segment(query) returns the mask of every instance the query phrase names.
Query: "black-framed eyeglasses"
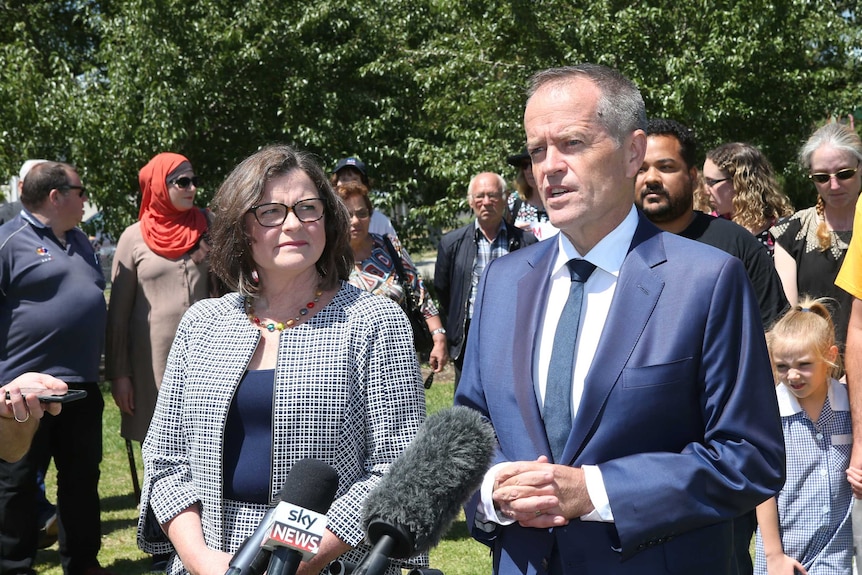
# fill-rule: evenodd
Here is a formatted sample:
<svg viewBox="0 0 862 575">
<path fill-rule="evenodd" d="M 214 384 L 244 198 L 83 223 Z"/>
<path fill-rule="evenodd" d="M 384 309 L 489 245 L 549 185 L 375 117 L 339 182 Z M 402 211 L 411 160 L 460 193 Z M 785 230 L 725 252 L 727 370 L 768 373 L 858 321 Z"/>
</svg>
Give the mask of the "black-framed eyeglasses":
<svg viewBox="0 0 862 575">
<path fill-rule="evenodd" d="M 260 225 L 264 227 L 274 227 L 281 226 L 286 219 L 288 213 L 293 212 L 295 216 L 300 222 L 305 223 L 317 221 L 323 217 L 325 205 L 323 200 L 319 198 L 311 198 L 309 199 L 301 200 L 290 206 L 280 203 L 268 203 L 252 206 L 246 213 L 252 213 Z"/>
<path fill-rule="evenodd" d="M 199 179 L 197 176 L 191 177 L 184 176 L 184 177 L 177 178 L 169 181 L 168 183 L 176 186 L 183 189 L 188 188 L 190 184 L 194 185 L 195 187 L 199 187 Z"/>
<path fill-rule="evenodd" d="M 68 185 L 64 185 L 59 188 L 60 189 L 77 189 L 78 191 L 78 198 L 83 198 L 86 194 L 87 196 L 87 191 L 85 187 L 83 186 Z"/>
<path fill-rule="evenodd" d="M 815 182 L 820 184 L 824 184 L 829 182 L 833 176 L 838 180 L 843 181 L 852 178 L 858 170 L 858 166 L 857 168 L 846 168 L 834 173 L 813 173 L 809 175 L 809 178 Z"/>
<path fill-rule="evenodd" d="M 717 179 L 709 178 L 704 176 L 704 181 L 708 187 L 714 187 L 720 183 L 725 181 L 732 180 L 732 177 L 728 177 Z"/>
</svg>

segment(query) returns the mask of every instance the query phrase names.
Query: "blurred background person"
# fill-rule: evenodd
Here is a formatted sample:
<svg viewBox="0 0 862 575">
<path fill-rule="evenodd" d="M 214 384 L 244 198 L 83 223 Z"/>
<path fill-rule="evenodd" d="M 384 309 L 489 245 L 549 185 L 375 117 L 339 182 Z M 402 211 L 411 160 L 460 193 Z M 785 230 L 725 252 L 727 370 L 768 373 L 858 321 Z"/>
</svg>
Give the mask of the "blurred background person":
<svg viewBox="0 0 862 575">
<path fill-rule="evenodd" d="M 525 147 L 519 154 L 510 155 L 507 159 L 507 163 L 516 168 L 517 172 L 514 182 L 514 190 L 508 197 L 509 222 L 516 227 L 531 232 L 539 241 L 559 231 L 549 222 L 548 216 L 536 187 L 536 183 L 532 171 L 532 161 Z"/>
<path fill-rule="evenodd" d="M 38 400 L 37 390 L 46 390 L 62 392 L 69 388 L 66 383 L 52 376 L 30 372 L 21 375 L 8 384 L 0 387 L 0 459 L 12 463 L 21 459 L 28 450 L 44 413 L 59 414 L 61 407 L 61 403 L 43 403 Z"/>
<path fill-rule="evenodd" d="M 854 130 L 843 124 L 829 123 L 814 132 L 800 150 L 799 160 L 812 182 L 817 194 L 816 205 L 799 211 L 770 230 L 775 240 L 775 265 L 782 281 L 787 298 L 793 306 L 804 295 L 816 298 L 828 297 L 836 332 L 835 336 L 839 349 L 843 352 L 853 297 L 834 283 L 843 262 L 851 240 L 855 207 L 862 185 L 862 174 L 858 171 L 862 159 L 862 142 Z"/>
<path fill-rule="evenodd" d="M 367 172 L 366 164 L 357 158 L 351 156 L 338 161 L 334 169 L 330 178 L 330 182 L 333 188 L 340 184 L 352 182 L 361 182 L 370 192 L 371 184 Z M 397 238 L 397 233 L 390 219 L 383 213 L 379 210 L 374 210 L 372 214 L 369 229 L 371 233 L 377 234 L 383 236 L 388 235 Z"/>
<path fill-rule="evenodd" d="M 368 548 L 358 549 L 364 538 L 361 517 L 363 500 L 415 435 L 425 415 L 424 391 L 407 320 L 396 303 L 358 289 L 346 283 L 354 263 L 350 247 L 348 213 L 311 155 L 285 146 L 269 146 L 238 164 L 219 189 L 213 201 L 211 268 L 233 291 L 220 298 L 200 300 L 183 315 L 168 361 L 152 422 L 143 447 L 145 470 L 138 544 L 153 554 L 175 551 L 167 572 L 222 575 L 241 542 L 253 532 L 274 501 L 294 462 L 309 457 L 331 464 L 340 476 L 337 496 L 327 514 L 328 526 L 317 556 L 300 567 L 300 575 L 317 573 L 343 553 L 346 561 L 358 563 Z M 170 542 L 158 540 L 163 530 Z"/>
<path fill-rule="evenodd" d="M 694 209 L 696 191 L 701 183 L 697 168 L 698 144 L 695 132 L 676 120 L 652 117 L 647 124 L 647 145 L 645 158 L 635 180 L 635 204 L 651 222 L 661 229 L 715 247 L 736 257 L 742 262 L 757 297 L 764 329 L 768 329 L 786 310 L 788 306 L 773 260 L 763 245 L 744 228 L 726 219 L 715 217 Z"/>
<path fill-rule="evenodd" d="M 476 218 L 460 228 L 446 233 L 440 240 L 435 264 L 434 281 L 436 292 L 444 317 L 449 354 L 455 368 L 455 386 L 459 382 L 466 344 L 479 282 L 486 266 L 496 259 L 538 241 L 531 233 L 515 227 L 504 219 L 507 203 L 507 187 L 503 177 L 493 172 L 482 172 L 472 177 L 467 188 L 467 202 Z M 501 314 L 512 310 L 500 310 Z"/>
<path fill-rule="evenodd" d="M 128 441 L 143 442 L 151 420 L 172 341 L 183 314 L 193 303 L 208 296 L 208 244 L 206 240 L 208 225 L 206 214 L 194 206 L 198 179 L 188 158 L 174 153 L 159 153 L 139 171 L 141 198 L 139 221 L 126 228 L 119 240 L 113 261 L 111 295 L 109 304 L 106 352 L 106 379 L 110 380 L 112 396 L 121 413 L 121 435 Z M 168 556 L 153 558 L 153 570 L 164 570 Z"/>
<path fill-rule="evenodd" d="M 769 233 L 769 228 L 793 213 L 793 205 L 778 185 L 773 168 L 767 158 L 755 147 L 744 143 L 734 142 L 724 144 L 707 152 L 702 175 L 714 214 L 731 220 L 747 229 L 773 253 L 774 240 Z"/>
<path fill-rule="evenodd" d="M 38 547 L 41 549 L 50 547 L 57 541 L 59 531 L 57 521 L 56 506 L 48 500 L 46 490 L 45 479 L 50 463 L 50 452 L 44 452 L 44 460 L 37 462 L 36 480 L 38 489 L 37 498 L 37 505 L 38 523 L 40 527 L 38 541 Z M 21 197 L 25 178 L 33 167 L 48 161 L 44 159 L 28 159 L 21 166 L 17 183 L 18 189 L 18 197 Z M 21 211 L 22 205 L 20 200 L 0 205 L 0 224 L 10 220 Z"/>
<path fill-rule="evenodd" d="M 388 236 L 393 254 L 387 245 L 385 236 L 369 232 L 369 225 L 374 209 L 368 196 L 368 188 L 360 182 L 350 182 L 337 185 L 336 192 L 346 205 L 350 216 L 350 244 L 354 258 L 354 266 L 350 273 L 349 282 L 360 289 L 390 298 L 401 306 L 405 296 L 394 262 L 395 256 L 400 260 L 414 293 L 421 304 L 421 309 L 435 345 L 430 353 L 429 364 L 434 372 L 440 372 L 448 361 L 446 334 L 436 306 L 427 291 L 419 273 L 409 256 L 396 237 Z"/>
<path fill-rule="evenodd" d="M 19 199 L 15 201 L 4 201 L 0 206 L 0 225 L 10 220 L 21 211 L 22 205 Z M 20 169 L 17 183 L 18 191 L 18 198 L 20 198 L 24 179 L 29 172 L 34 166 L 47 161 L 43 159 L 27 159 L 22 165 Z"/>
<path fill-rule="evenodd" d="M 87 193 L 75 168 L 65 163 L 47 162 L 34 166 L 24 180 L 21 198 L 23 210 L 0 228 L 0 328 L 6 336 L 5 352 L 0 359 L 0 382 L 6 383 L 25 372 L 39 371 L 64 380 L 70 389 L 87 390 L 87 397 L 66 405 L 59 415 L 41 420 L 29 452 L 16 463 L 0 462 L 0 573 L 32 573 L 38 544 L 37 488 L 36 474 L 40 464 L 52 457 L 57 470 L 57 507 L 59 515 L 59 555 L 65 575 L 105 575 L 98 561 L 101 539 L 100 499 L 98 489 L 102 451 L 102 419 L 104 402 L 98 385 L 106 322 L 105 279 L 87 235 L 77 227 L 83 216 Z"/>
</svg>

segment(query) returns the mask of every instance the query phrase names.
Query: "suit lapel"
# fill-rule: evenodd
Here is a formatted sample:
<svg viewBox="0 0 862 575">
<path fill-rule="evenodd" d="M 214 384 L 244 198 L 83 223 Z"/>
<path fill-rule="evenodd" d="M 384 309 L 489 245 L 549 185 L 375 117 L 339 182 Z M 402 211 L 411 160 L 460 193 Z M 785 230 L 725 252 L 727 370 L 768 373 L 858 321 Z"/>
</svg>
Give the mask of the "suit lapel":
<svg viewBox="0 0 862 575">
<path fill-rule="evenodd" d="M 650 269 L 666 261 L 665 253 L 659 230 L 641 216 L 628 254 L 623 262 L 614 295 L 593 361 L 585 379 L 583 395 L 561 463 L 570 465 L 582 451 L 597 424 L 608 397 L 619 378 L 642 334 L 655 308 L 665 282 Z"/>
<path fill-rule="evenodd" d="M 533 363 L 538 327 L 544 312 L 544 307 L 535 302 L 546 302 L 552 268 L 557 255 L 557 241 L 542 242 L 539 247 L 531 249 L 531 258 L 526 261 L 529 268 L 517 283 L 515 319 L 515 326 L 524 335 L 513 337 L 513 348 L 510 354 L 512 361 L 512 370 L 516 400 L 524 421 L 524 425 L 528 435 L 537 452 L 547 454 L 550 458 L 550 449 L 535 392 L 535 385 L 533 379 Z M 530 348 L 523 347 L 523 342 L 530 342 Z"/>
</svg>

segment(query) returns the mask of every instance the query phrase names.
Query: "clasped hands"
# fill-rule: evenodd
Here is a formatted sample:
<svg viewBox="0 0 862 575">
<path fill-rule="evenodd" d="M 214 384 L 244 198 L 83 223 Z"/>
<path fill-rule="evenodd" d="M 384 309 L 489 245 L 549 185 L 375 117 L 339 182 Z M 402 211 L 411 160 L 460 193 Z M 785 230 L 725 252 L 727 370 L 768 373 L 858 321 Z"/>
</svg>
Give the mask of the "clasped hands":
<svg viewBox="0 0 862 575">
<path fill-rule="evenodd" d="M 564 526 L 571 520 L 591 512 L 594 508 L 587 491 L 583 469 L 549 463 L 547 457 L 541 455 L 537 460 L 513 462 L 500 467 L 496 475 L 493 492 L 494 505 L 500 515 L 516 521 L 524 527 L 545 528 Z"/>
</svg>

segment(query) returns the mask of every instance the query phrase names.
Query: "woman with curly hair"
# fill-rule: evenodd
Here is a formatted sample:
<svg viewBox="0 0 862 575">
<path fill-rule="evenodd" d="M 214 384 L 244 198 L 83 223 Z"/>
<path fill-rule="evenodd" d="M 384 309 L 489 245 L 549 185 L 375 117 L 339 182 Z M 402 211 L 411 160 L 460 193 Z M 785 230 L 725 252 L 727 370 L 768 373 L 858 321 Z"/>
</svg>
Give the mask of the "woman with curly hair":
<svg viewBox="0 0 862 575">
<path fill-rule="evenodd" d="M 736 142 L 724 144 L 708 151 L 703 170 L 703 178 L 714 215 L 729 219 L 749 230 L 772 252 L 774 242 L 769 232 L 769 228 L 793 213 L 793 206 L 787 197 L 780 189 L 772 166 L 760 150 L 750 144 Z"/>
<path fill-rule="evenodd" d="M 829 298 L 833 307 L 831 311 L 835 322 L 837 343 L 841 347 L 845 340 L 853 296 L 834 285 L 851 240 L 855 205 L 862 186 L 862 174 L 859 169 L 862 158 L 862 140 L 852 128 L 838 123 L 829 123 L 814 131 L 799 151 L 799 160 L 818 193 L 815 206 L 800 210 L 788 219 L 772 228 L 771 232 L 775 240 L 775 264 L 782 281 L 788 301 L 793 305 L 804 295 Z"/>
</svg>

